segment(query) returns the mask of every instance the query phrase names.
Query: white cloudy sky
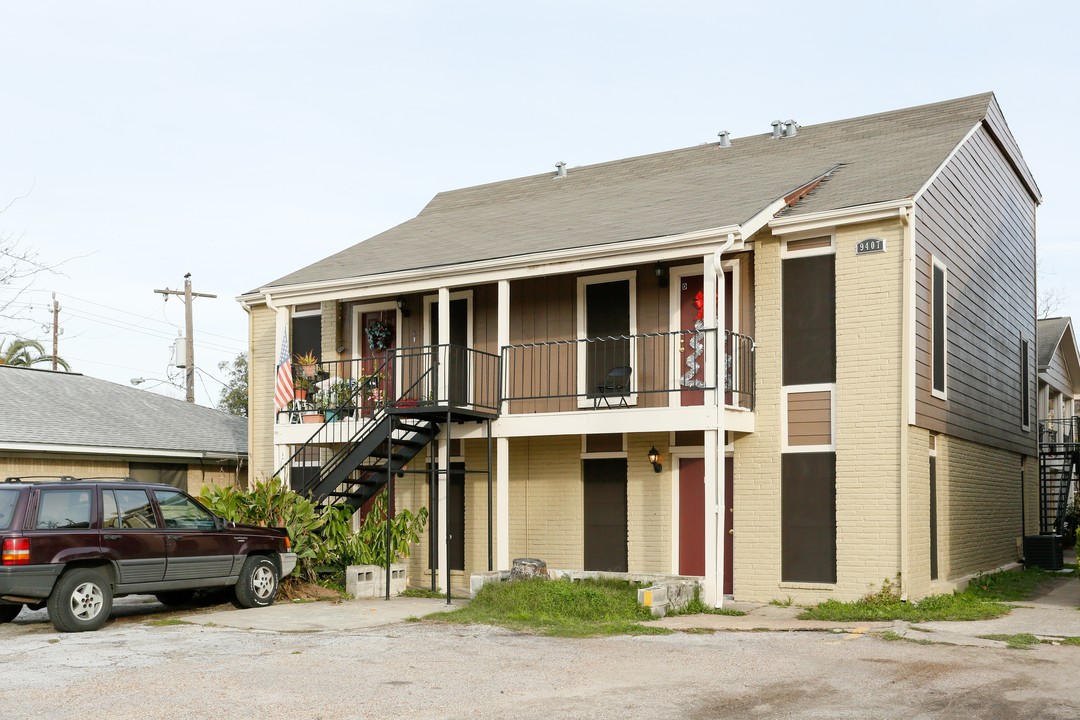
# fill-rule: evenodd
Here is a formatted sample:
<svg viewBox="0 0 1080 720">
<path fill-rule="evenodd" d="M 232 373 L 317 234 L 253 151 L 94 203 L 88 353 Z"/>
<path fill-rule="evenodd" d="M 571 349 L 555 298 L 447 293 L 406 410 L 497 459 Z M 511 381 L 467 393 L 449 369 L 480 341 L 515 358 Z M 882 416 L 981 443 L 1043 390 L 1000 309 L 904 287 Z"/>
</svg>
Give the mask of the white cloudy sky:
<svg viewBox="0 0 1080 720">
<path fill-rule="evenodd" d="M 805 125 L 994 90 L 1046 199 L 1037 216 L 1044 286 L 1057 288 L 1065 299 L 1060 313 L 1080 317 L 1080 290 L 1071 287 L 1080 265 L 1077 225 L 1066 220 L 1079 163 L 1080 83 L 1076 78 L 1080 4 L 1059 2 L 720 2 L 406 2 L 300 2 L 27 0 L 0 3 L 0 209 L 0 234 L 18 237 L 47 263 L 63 262 L 61 274 L 42 276 L 18 297 L 26 322 L 0 321 L 0 333 L 19 333 L 47 341 L 51 292 L 62 303 L 60 353 L 77 371 L 117 382 L 170 376 L 170 346 L 183 324 L 182 303 L 154 294 L 154 288 L 179 288 L 190 271 L 196 291 L 219 296 L 195 301 L 199 403 L 213 404 L 220 390 L 218 364 L 245 348 L 246 316 L 233 297 L 412 217 L 438 191 L 552 170 L 559 159 L 573 166 L 714 141 L 721 128 L 737 137 L 768 131 L 771 120 L 793 118 Z M 182 392 L 163 383 L 154 390 L 182 398 Z"/>
</svg>

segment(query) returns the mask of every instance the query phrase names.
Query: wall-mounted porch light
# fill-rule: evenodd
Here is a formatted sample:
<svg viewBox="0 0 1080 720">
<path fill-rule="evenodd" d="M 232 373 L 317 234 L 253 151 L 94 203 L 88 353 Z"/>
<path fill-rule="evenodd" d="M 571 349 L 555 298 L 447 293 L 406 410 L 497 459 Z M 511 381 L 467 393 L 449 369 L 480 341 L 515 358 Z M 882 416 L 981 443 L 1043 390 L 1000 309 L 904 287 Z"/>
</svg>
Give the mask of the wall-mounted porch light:
<svg viewBox="0 0 1080 720">
<path fill-rule="evenodd" d="M 654 273 L 658 281 L 658 287 L 664 288 L 668 286 L 668 268 L 658 261 L 654 267 Z"/>
<path fill-rule="evenodd" d="M 398 296 L 396 299 L 396 304 L 398 309 L 400 313 L 403 318 L 410 316 L 410 312 L 406 305 L 406 300 L 404 296 Z"/>
<path fill-rule="evenodd" d="M 658 450 L 653 445 L 648 453 L 648 461 L 653 465 L 654 472 L 659 473 L 662 471 L 662 466 L 660 462 L 659 463 L 660 457 Z"/>
</svg>

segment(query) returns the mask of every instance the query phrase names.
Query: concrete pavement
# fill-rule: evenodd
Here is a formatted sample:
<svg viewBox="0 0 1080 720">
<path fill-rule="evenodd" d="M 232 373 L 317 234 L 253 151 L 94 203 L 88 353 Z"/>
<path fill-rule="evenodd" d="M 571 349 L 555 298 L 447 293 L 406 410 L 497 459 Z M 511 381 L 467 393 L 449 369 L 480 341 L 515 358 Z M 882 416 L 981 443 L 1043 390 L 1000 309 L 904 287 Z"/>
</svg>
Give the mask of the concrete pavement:
<svg viewBox="0 0 1080 720">
<path fill-rule="evenodd" d="M 295 602 L 281 602 L 266 608 L 231 610 L 180 616 L 181 620 L 200 625 L 280 632 L 350 631 L 405 622 L 410 619 L 464 606 L 469 601 L 456 599 L 448 607 L 445 598 L 436 599 L 405 597 L 393 597 L 389 600 L 373 599 L 345 601 Z"/>
</svg>

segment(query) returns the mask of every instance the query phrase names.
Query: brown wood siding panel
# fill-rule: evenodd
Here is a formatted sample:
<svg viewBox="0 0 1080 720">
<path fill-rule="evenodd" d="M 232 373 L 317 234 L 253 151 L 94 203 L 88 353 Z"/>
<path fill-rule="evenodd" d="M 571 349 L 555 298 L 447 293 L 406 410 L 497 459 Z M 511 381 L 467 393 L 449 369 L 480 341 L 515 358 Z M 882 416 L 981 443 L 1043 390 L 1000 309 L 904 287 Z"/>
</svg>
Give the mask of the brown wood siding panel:
<svg viewBox="0 0 1080 720">
<path fill-rule="evenodd" d="M 787 248 L 788 252 L 804 251 L 814 249 L 827 248 L 831 246 L 831 236 L 823 236 L 821 237 L 809 238 L 787 242 Z"/>
<path fill-rule="evenodd" d="M 975 133 L 919 200 L 916 215 L 915 301 L 916 419 L 917 425 L 987 445 L 1029 454 L 1034 453 L 1034 432 L 1021 430 L 1020 338 L 1035 339 L 1034 203 L 984 128 Z M 935 399 L 931 393 L 930 351 L 931 313 L 931 255 L 940 258 L 947 269 L 947 400 Z M 1034 380 L 1030 378 L 1029 405 L 1035 403 Z"/>
<path fill-rule="evenodd" d="M 510 305 L 511 344 L 519 344 L 573 339 L 576 313 L 576 278 L 570 274 L 533 278 L 512 282 Z M 547 385 L 554 388 L 557 393 L 573 393 L 576 387 L 576 353 L 572 344 L 549 347 L 548 351 L 517 352 L 509 369 L 523 394 L 538 394 L 541 390 L 541 378 L 547 378 Z M 575 398 L 558 399 L 515 402 L 511 404 L 511 412 L 518 413 L 569 411 L 576 408 Z"/>
<path fill-rule="evenodd" d="M 788 446 L 828 445 L 832 444 L 832 411 L 830 390 L 800 393 L 789 393 L 787 397 L 788 411 Z"/>
<path fill-rule="evenodd" d="M 670 291 L 668 287 L 660 288 L 652 266 L 637 268 L 637 334 L 667 332 L 669 325 L 669 299 Z M 637 386 L 653 389 L 667 387 L 668 380 L 670 344 L 654 337 L 638 343 L 635 371 L 638 375 Z M 666 393 L 639 394 L 638 407 L 666 407 L 670 400 Z"/>
</svg>

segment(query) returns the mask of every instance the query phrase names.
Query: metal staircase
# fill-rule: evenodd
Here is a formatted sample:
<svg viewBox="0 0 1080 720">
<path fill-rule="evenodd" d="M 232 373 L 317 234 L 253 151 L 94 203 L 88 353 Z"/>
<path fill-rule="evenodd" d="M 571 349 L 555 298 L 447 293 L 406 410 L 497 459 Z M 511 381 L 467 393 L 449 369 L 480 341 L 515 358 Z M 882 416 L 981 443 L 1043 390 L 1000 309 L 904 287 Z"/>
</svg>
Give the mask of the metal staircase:
<svg viewBox="0 0 1080 720">
<path fill-rule="evenodd" d="M 1074 487 L 1080 476 L 1080 418 L 1075 417 L 1064 420 L 1040 422 L 1039 466 L 1040 488 L 1040 533 L 1044 535 L 1059 535 L 1063 532 L 1066 516 Z"/>
<path fill-rule="evenodd" d="M 392 477 L 403 473 L 407 464 L 428 448 L 439 433 L 441 426 L 451 422 L 488 421 L 498 414 L 498 380 L 500 376 L 498 357 L 460 346 L 429 346 L 392 350 L 385 354 L 372 376 L 381 378 L 380 391 L 397 387 L 399 378 L 404 389 L 388 396 L 382 391 L 376 404 L 371 401 L 373 386 L 358 383 L 351 397 L 340 399 L 339 412 L 349 408 L 361 417 L 352 422 L 326 421 L 314 430 L 307 441 L 297 446 L 275 475 L 286 480 L 294 467 L 317 464 L 318 472 L 293 488 L 322 506 L 344 503 L 358 509 L 389 483 Z"/>
</svg>

